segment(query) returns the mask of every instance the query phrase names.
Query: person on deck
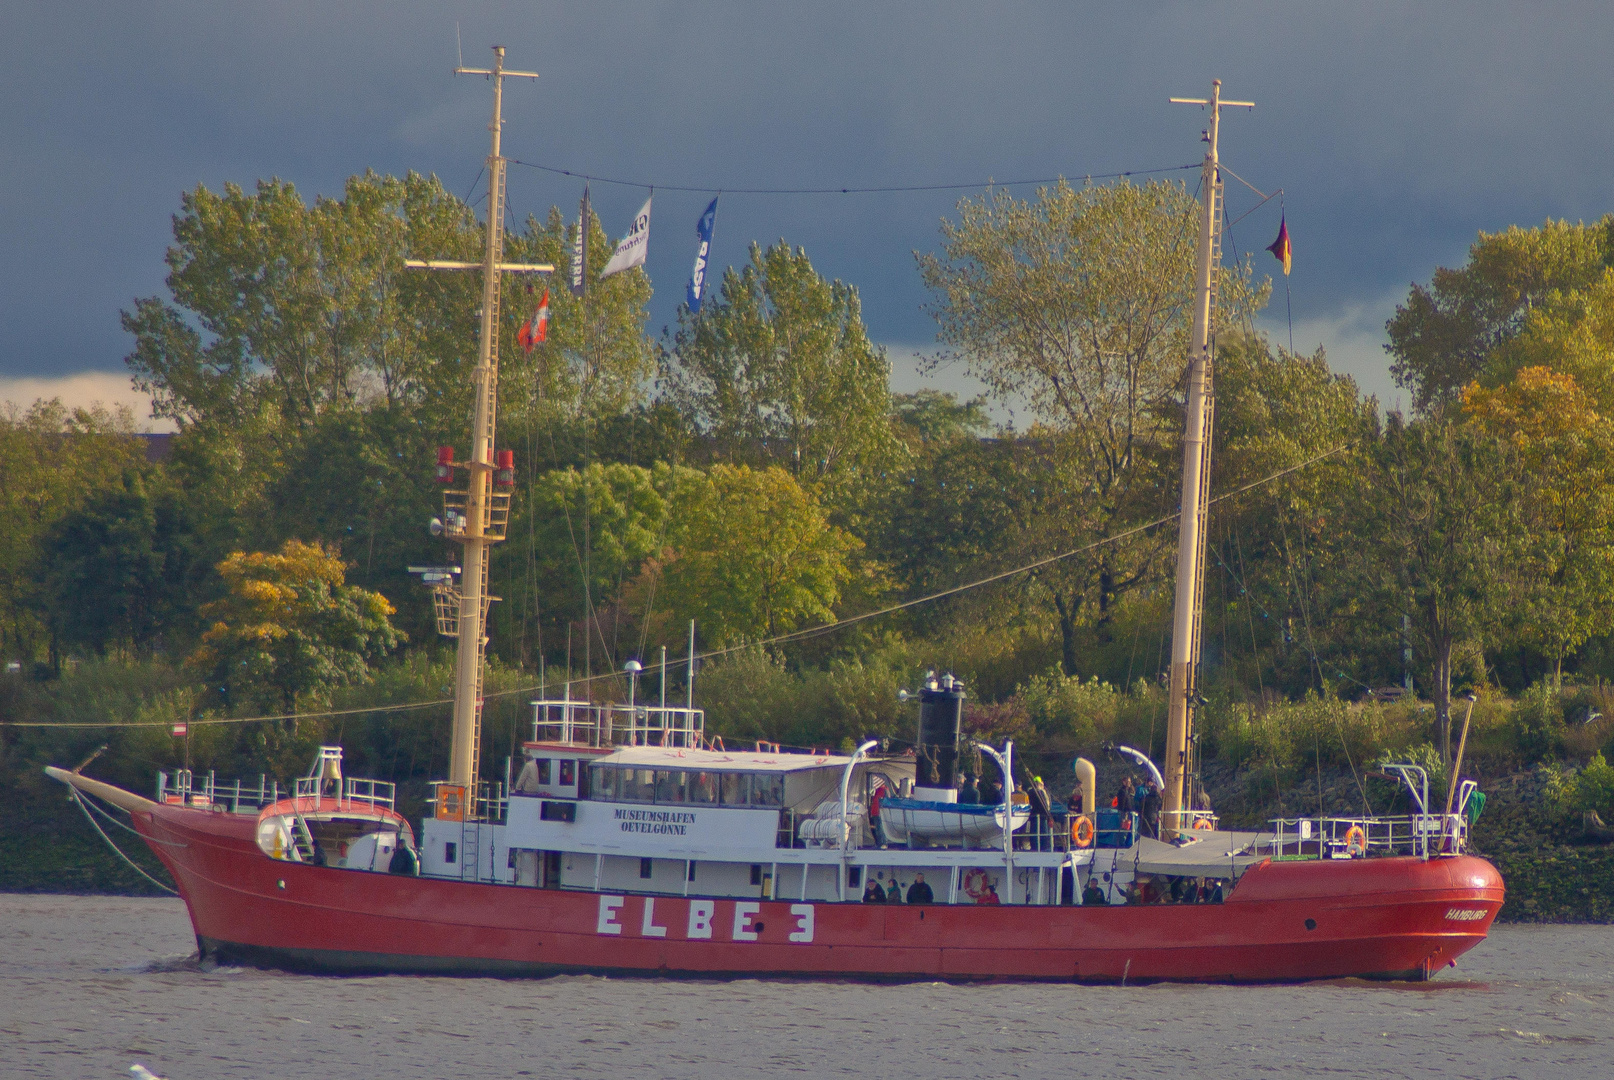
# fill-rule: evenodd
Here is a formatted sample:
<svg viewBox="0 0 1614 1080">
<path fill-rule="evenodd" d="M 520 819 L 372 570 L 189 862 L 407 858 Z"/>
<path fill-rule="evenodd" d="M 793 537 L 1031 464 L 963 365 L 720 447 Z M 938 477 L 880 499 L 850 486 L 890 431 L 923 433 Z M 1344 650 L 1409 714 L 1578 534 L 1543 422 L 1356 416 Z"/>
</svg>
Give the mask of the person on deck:
<svg viewBox="0 0 1614 1080">
<path fill-rule="evenodd" d="M 961 804 L 979 804 L 981 800 L 980 791 L 973 772 L 965 772 L 964 781 L 959 790 L 957 800 Z"/>
<path fill-rule="evenodd" d="M 539 792 L 539 775 L 536 759 L 528 758 L 517 778 L 513 788 L 514 792 L 518 794 L 535 794 Z"/>
<path fill-rule="evenodd" d="M 418 858 L 406 840 L 400 837 L 388 865 L 388 873 L 407 876 L 418 876 L 419 866 Z"/>
<path fill-rule="evenodd" d="M 998 781 L 990 779 L 983 779 L 980 785 L 980 800 L 981 804 L 994 806 L 999 805 L 1003 802 L 1003 791 L 1002 786 Z"/>
<path fill-rule="evenodd" d="M 1032 842 L 1036 850 L 1043 851 L 1050 850 L 1052 837 L 1051 830 L 1052 813 L 1049 795 L 1041 777 L 1035 776 L 1027 792 L 1032 812 Z"/>
<path fill-rule="evenodd" d="M 1082 893 L 1082 905 L 1087 906 L 1097 905 L 1102 907 L 1108 904 L 1104 889 L 1097 883 L 1096 879 L 1090 878 Z"/>
<path fill-rule="evenodd" d="M 864 903 L 876 903 L 883 904 L 888 901 L 885 892 L 876 880 L 871 878 L 867 882 L 862 899 Z"/>
<path fill-rule="evenodd" d="M 932 889 L 925 881 L 922 873 L 916 873 L 913 884 L 908 888 L 907 903 L 911 905 L 920 904 L 929 904 L 934 902 L 934 897 Z"/>
<path fill-rule="evenodd" d="M 1001 905 L 1001 900 L 997 891 L 995 880 L 990 880 L 980 897 L 975 902 L 981 905 Z"/>
<path fill-rule="evenodd" d="M 903 902 L 903 893 L 899 882 L 894 874 L 889 883 L 887 894 L 887 903 L 899 904 Z"/>
<path fill-rule="evenodd" d="M 1145 790 L 1139 809 L 1141 821 L 1140 828 L 1143 835 L 1153 839 L 1159 839 L 1160 831 L 1160 817 L 1162 802 L 1156 783 L 1152 779 L 1145 782 Z"/>
<path fill-rule="evenodd" d="M 1136 811 L 1136 803 L 1134 783 L 1131 775 L 1127 775 L 1123 780 L 1115 801 L 1116 808 L 1122 816 L 1123 823 L 1126 815 Z"/>
<path fill-rule="evenodd" d="M 886 842 L 881 821 L 882 804 L 887 792 L 886 784 L 882 783 L 874 790 L 869 803 L 869 819 L 876 845 L 885 848 Z"/>
</svg>

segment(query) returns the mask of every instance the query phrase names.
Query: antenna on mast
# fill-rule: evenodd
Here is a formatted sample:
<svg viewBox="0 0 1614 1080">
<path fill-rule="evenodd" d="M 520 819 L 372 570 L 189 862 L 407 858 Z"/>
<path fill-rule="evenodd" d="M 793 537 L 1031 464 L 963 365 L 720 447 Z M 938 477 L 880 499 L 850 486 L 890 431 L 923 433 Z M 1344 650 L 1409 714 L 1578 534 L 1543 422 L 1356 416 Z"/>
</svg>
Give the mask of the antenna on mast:
<svg viewBox="0 0 1614 1080">
<path fill-rule="evenodd" d="M 456 20 L 456 42 L 457 52 L 456 71 L 463 66 L 463 53 L 460 24 L 459 20 Z"/>
<path fill-rule="evenodd" d="M 1165 789 L 1162 793 L 1162 834 L 1189 828 L 1184 787 L 1190 764 L 1190 732 L 1197 695 L 1206 528 L 1208 514 L 1214 402 L 1211 336 L 1220 261 L 1222 187 L 1219 173 L 1218 140 L 1221 107 L 1254 107 L 1254 102 L 1222 100 L 1220 80 L 1213 80 L 1210 98 L 1171 98 L 1169 102 L 1202 105 L 1210 112 L 1210 123 L 1202 138 L 1208 143 L 1201 182 L 1201 213 L 1196 268 L 1196 293 L 1189 360 L 1177 568 L 1165 755 Z"/>
</svg>

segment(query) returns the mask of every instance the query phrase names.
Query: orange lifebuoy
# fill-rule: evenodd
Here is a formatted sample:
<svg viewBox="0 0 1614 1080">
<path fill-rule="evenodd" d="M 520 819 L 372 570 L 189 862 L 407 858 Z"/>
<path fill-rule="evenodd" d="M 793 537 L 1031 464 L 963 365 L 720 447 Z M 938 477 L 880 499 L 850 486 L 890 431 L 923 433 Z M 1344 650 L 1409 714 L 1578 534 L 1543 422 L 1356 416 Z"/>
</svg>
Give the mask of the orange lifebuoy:
<svg viewBox="0 0 1614 1080">
<path fill-rule="evenodd" d="M 1092 820 L 1085 816 L 1079 816 L 1073 820 L 1071 827 L 1071 838 L 1073 846 L 1080 849 L 1084 849 L 1092 845 L 1094 838 L 1094 828 Z"/>
<path fill-rule="evenodd" d="M 1213 825 L 1209 818 L 1201 817 L 1196 819 L 1192 827 L 1194 830 L 1209 830 L 1213 828 Z"/>
<path fill-rule="evenodd" d="M 1363 829 L 1359 826 L 1353 825 L 1347 832 L 1344 839 L 1345 849 L 1348 855 L 1354 856 L 1365 855 L 1367 850 L 1367 838 Z"/>
</svg>

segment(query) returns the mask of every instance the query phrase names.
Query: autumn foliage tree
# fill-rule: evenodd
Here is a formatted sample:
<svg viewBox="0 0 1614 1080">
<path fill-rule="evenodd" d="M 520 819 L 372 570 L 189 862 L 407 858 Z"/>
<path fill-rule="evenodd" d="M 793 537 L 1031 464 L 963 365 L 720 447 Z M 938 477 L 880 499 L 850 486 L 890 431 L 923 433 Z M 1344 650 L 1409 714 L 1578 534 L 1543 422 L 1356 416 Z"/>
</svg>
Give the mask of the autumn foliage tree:
<svg viewBox="0 0 1614 1080">
<path fill-rule="evenodd" d="M 228 588 L 226 596 L 204 607 L 203 614 L 211 622 L 188 662 L 193 669 L 205 673 L 227 705 L 245 699 L 293 713 L 304 701 L 335 685 L 368 681 L 369 666 L 404 640 L 390 622 L 394 607 L 380 594 L 345 584 L 346 567 L 335 552 L 322 544 L 290 540 L 276 553 L 233 553 L 216 567 Z"/>
</svg>

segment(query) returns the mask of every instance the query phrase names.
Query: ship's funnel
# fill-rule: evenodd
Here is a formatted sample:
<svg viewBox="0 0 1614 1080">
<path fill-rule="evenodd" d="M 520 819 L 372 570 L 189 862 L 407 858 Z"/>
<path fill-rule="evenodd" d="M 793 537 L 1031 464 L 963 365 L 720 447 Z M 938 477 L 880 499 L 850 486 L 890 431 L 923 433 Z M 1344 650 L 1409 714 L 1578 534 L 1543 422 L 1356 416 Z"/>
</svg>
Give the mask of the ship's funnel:
<svg viewBox="0 0 1614 1080">
<path fill-rule="evenodd" d="M 956 802 L 958 785 L 957 764 L 964 694 L 963 683 L 946 674 L 939 680 L 931 677 L 920 693 L 919 727 L 916 749 L 916 774 L 914 798 L 929 801 Z"/>
</svg>

